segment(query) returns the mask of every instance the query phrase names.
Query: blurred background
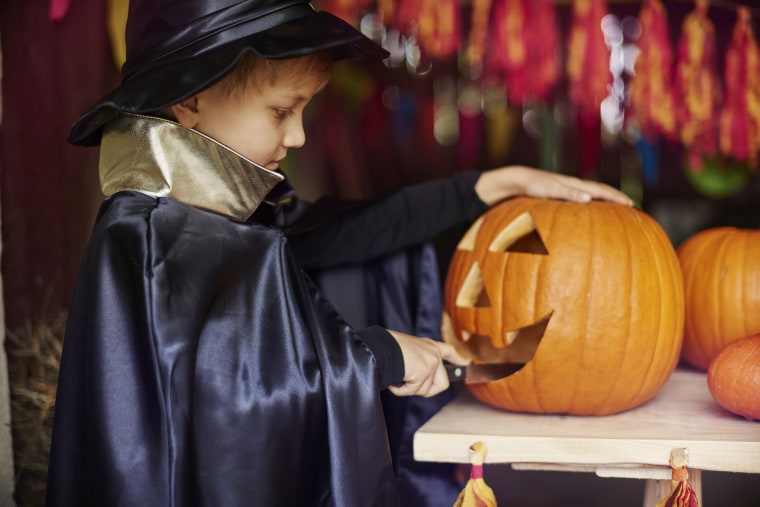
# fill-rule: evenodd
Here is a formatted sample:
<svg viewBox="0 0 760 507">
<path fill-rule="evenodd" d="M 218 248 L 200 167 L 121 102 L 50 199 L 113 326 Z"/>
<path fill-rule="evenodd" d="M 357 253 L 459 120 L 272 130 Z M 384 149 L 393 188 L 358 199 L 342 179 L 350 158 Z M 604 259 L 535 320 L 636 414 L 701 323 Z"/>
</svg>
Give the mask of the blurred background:
<svg viewBox="0 0 760 507">
<path fill-rule="evenodd" d="M 675 246 L 699 230 L 720 225 L 754 228 L 760 226 L 760 179 L 756 168 L 760 143 L 760 71 L 756 36 L 760 7 L 754 0 L 737 1 L 645 0 L 322 0 L 314 5 L 342 16 L 392 53 L 383 65 L 344 61 L 336 67 L 333 80 L 308 109 L 306 146 L 292 154 L 283 168 L 306 199 L 327 195 L 350 199 L 378 196 L 404 185 L 452 175 L 461 170 L 483 171 L 504 165 L 521 164 L 607 182 L 622 189 L 663 226 Z M 16 498 L 19 505 L 39 505 L 42 496 L 59 349 L 68 304 L 81 255 L 102 198 L 97 179 L 98 149 L 71 147 L 64 139 L 77 116 L 119 83 L 127 0 L 3 0 L 0 4 L 0 54 L 2 61 L 0 136 L 0 193 L 2 228 L 2 281 L 13 422 Z M 485 472 L 506 506 L 641 504 L 643 482 L 600 478 L 583 474 L 520 472 L 496 465 Z M 706 504 L 760 507 L 760 478 L 708 472 L 702 476 Z M 460 231 L 450 231 L 436 240 L 442 271 Z"/>
</svg>

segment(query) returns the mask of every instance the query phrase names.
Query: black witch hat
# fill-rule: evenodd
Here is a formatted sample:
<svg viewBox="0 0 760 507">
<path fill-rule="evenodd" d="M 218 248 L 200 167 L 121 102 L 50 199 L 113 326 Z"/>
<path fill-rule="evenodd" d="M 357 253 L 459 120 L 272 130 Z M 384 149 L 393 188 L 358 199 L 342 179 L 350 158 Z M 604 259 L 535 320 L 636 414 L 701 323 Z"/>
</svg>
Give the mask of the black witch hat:
<svg viewBox="0 0 760 507">
<path fill-rule="evenodd" d="M 354 57 L 386 58 L 387 52 L 341 19 L 325 11 L 316 11 L 307 0 L 131 0 L 126 31 L 127 58 L 122 68 L 121 85 L 108 94 L 77 120 L 67 138 L 73 144 L 91 146 L 100 144 L 102 127 L 121 111 L 140 114 L 152 114 L 189 97 L 212 85 L 232 69 L 246 50 L 264 58 L 277 59 L 305 55 L 324 50 L 332 51 L 335 59 Z"/>
</svg>

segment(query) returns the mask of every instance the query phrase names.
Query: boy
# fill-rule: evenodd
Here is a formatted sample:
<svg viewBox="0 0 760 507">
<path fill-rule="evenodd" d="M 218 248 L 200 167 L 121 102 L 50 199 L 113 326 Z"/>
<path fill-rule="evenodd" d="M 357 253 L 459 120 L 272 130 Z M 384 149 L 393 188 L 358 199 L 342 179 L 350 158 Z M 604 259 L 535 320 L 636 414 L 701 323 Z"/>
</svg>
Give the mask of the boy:
<svg viewBox="0 0 760 507">
<path fill-rule="evenodd" d="M 397 499 L 379 397 L 385 386 L 398 395 L 432 396 L 448 386 L 441 359 L 466 364 L 449 345 L 375 327 L 355 331 L 343 321 L 304 274 L 298 258 L 307 258 L 324 237 L 346 250 L 363 233 L 378 208 L 390 219 L 391 230 L 380 251 L 408 244 L 432 215 L 438 228 L 449 225 L 424 203 L 386 215 L 409 196 L 368 207 L 329 226 L 293 232 L 294 254 L 282 229 L 294 213 L 292 194 L 277 169 L 288 150 L 305 143 L 301 114 L 311 98 L 325 85 L 332 60 L 349 56 L 385 57 L 384 52 L 340 19 L 312 9 L 307 2 L 275 0 L 132 0 L 127 31 L 127 55 L 122 84 L 76 122 L 68 139 L 75 144 L 101 145 L 100 177 L 106 195 L 86 251 L 73 298 L 62 358 L 48 481 L 47 505 L 169 506 L 396 505 Z M 517 168 L 442 186 L 442 194 L 468 195 L 455 206 L 439 200 L 442 214 L 461 221 L 466 212 L 521 192 L 575 199 L 625 198 L 609 187 Z M 408 211 L 428 217 L 409 226 L 401 219 Z"/>
</svg>

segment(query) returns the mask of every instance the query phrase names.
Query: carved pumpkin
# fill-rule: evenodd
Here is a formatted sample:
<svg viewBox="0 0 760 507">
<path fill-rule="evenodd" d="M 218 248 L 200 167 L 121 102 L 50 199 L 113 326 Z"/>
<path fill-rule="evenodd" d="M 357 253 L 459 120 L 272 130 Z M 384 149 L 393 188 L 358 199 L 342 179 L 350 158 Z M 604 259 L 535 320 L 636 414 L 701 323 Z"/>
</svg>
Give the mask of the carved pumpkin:
<svg viewBox="0 0 760 507">
<path fill-rule="evenodd" d="M 730 342 L 760 332 L 760 250 L 760 231 L 739 229 L 730 227 L 719 227 L 705 230 L 693 235 L 681 244 L 677 251 L 684 279 L 685 313 L 684 335 L 682 356 L 685 361 L 704 371 L 719 352 Z"/>
<path fill-rule="evenodd" d="M 749 337 L 741 338 L 732 342 L 722 349 L 709 365 L 707 372 L 708 387 L 713 397 L 719 405 L 732 413 L 760 421 L 760 333 Z"/>
<path fill-rule="evenodd" d="M 442 328 L 444 339 L 477 362 L 497 362 L 509 357 L 509 347 L 523 333 L 544 333 L 534 356 L 520 371 L 504 379 L 466 386 L 479 400 L 500 409 L 537 413 L 563 413 L 579 415 L 603 415 L 627 410 L 647 401 L 662 387 L 676 366 L 680 351 L 683 323 L 683 287 L 677 257 L 668 237 L 653 219 L 639 210 L 602 201 L 585 204 L 529 198 L 514 198 L 487 211 L 464 235 L 451 259 L 445 287 L 445 310 Z"/>
</svg>

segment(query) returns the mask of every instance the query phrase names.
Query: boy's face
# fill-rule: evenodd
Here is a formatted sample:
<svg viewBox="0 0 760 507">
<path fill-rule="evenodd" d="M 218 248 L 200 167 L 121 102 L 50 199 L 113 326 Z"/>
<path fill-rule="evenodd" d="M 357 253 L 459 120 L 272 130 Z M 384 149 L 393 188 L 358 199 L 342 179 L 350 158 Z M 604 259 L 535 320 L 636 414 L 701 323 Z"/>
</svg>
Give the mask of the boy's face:
<svg viewBox="0 0 760 507">
<path fill-rule="evenodd" d="M 293 79 L 274 81 L 265 80 L 257 86 L 248 86 L 246 90 L 231 95 L 219 86 L 214 86 L 171 108 L 180 124 L 198 131 L 225 145 L 254 162 L 275 171 L 286 155 L 288 149 L 301 147 L 306 141 L 303 126 L 303 113 L 307 104 L 326 84 L 325 76 L 314 74 L 297 80 Z"/>
</svg>

